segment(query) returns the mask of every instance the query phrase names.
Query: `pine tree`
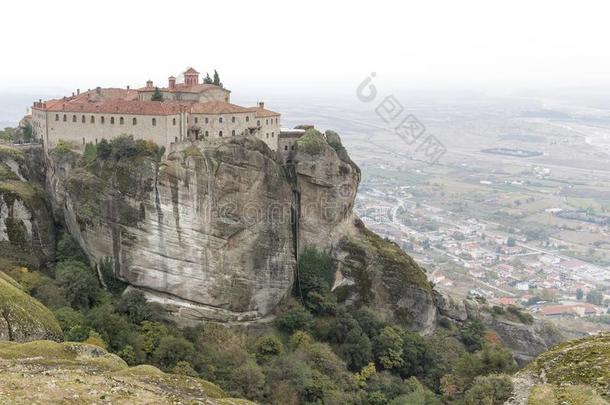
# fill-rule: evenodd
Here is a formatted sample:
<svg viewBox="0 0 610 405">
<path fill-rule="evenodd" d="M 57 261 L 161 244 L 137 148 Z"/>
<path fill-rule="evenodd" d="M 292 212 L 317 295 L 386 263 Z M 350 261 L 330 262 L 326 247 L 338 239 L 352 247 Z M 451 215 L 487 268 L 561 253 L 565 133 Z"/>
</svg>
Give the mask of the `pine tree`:
<svg viewBox="0 0 610 405">
<path fill-rule="evenodd" d="M 218 72 L 215 69 L 214 71 L 214 75 L 213 84 L 219 86 L 221 86 L 221 84 Z"/>
<path fill-rule="evenodd" d="M 203 81 L 204 84 L 213 84 L 213 82 L 209 74 L 210 73 L 206 73 L 206 76 Z"/>
<path fill-rule="evenodd" d="M 155 89 L 154 93 L 151 98 L 151 101 L 163 101 L 163 96 L 158 87 L 155 87 Z"/>
</svg>

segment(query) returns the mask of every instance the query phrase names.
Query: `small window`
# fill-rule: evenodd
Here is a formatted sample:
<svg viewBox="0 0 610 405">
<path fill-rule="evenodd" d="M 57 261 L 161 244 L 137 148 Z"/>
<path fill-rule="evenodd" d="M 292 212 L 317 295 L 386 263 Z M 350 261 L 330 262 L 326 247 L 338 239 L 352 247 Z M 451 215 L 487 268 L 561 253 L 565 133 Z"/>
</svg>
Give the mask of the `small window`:
<svg viewBox="0 0 610 405">
<path fill-rule="evenodd" d="M 266 125 L 268 125 L 268 119 L 266 119 L 265 122 Z"/>
<path fill-rule="evenodd" d="M 55 119 L 55 121 L 59 121 L 59 114 L 56 114 Z"/>
<path fill-rule="evenodd" d="M 77 119 L 76 115 L 73 115 L 72 120 L 74 122 L 78 121 L 77 120 Z"/>
<path fill-rule="evenodd" d="M 86 121 L 86 117 L 83 115 L 82 114 L 81 121 L 83 123 L 87 122 Z"/>
<path fill-rule="evenodd" d="M 120 125 L 124 125 L 124 117 L 120 117 L 119 121 Z"/>
<path fill-rule="evenodd" d="M 209 136 L 209 132 L 207 131 L 205 131 L 205 136 L 208 137 Z"/>
<path fill-rule="evenodd" d="M 155 126 L 156 126 L 157 123 L 156 118 L 152 118 L 152 125 Z"/>
<path fill-rule="evenodd" d="M 223 135 L 223 131 L 219 131 L 219 137 L 222 137 Z"/>
<path fill-rule="evenodd" d="M 83 145 L 85 145 L 85 139 L 83 136 L 82 141 Z"/>
<path fill-rule="evenodd" d="M 132 120 L 132 125 L 137 125 L 137 118 L 134 117 Z"/>
<path fill-rule="evenodd" d="M 103 116 L 101 116 L 100 119 L 101 124 L 104 124 L 105 122 L 105 117 Z"/>
<path fill-rule="evenodd" d="M 63 122 L 66 122 L 67 120 L 67 116 L 65 113 L 63 116 Z"/>
<path fill-rule="evenodd" d="M 291 147 L 291 150 L 294 150 L 295 148 L 295 147 L 293 144 Z"/>
<path fill-rule="evenodd" d="M 248 122 L 249 122 L 249 116 L 246 116 L 245 121 Z"/>
<path fill-rule="evenodd" d="M 288 145 L 285 145 L 284 149 L 287 151 L 288 149 Z"/>
<path fill-rule="evenodd" d="M 176 124 L 176 118 L 173 118 L 172 122 L 175 127 Z"/>
<path fill-rule="evenodd" d="M 196 116 L 194 119 L 195 124 L 198 124 L 198 119 Z"/>
<path fill-rule="evenodd" d="M 95 141 L 96 145 L 98 143 L 98 139 L 96 137 Z"/>
<path fill-rule="evenodd" d="M 209 121 L 208 117 L 205 118 L 205 123 L 207 124 Z"/>
<path fill-rule="evenodd" d="M 93 125 L 95 122 L 95 117 L 93 116 L 90 117 L 90 121 Z"/>
<path fill-rule="evenodd" d="M 272 138 L 274 138 L 274 132 L 272 132 L 271 135 Z"/>
<path fill-rule="evenodd" d="M 116 118 L 112 117 L 110 119 L 110 124 L 114 125 L 115 123 L 115 119 Z"/>
<path fill-rule="evenodd" d="M 260 120 L 257 120 L 257 126 L 260 126 Z"/>
<path fill-rule="evenodd" d="M 223 118 L 221 116 L 219 119 L 219 123 L 222 123 L 223 122 Z"/>
<path fill-rule="evenodd" d="M 236 120 L 234 116 L 232 118 L 232 122 L 235 123 L 235 119 Z"/>
<path fill-rule="evenodd" d="M 232 130 L 232 136 L 235 136 L 235 130 Z"/>
</svg>

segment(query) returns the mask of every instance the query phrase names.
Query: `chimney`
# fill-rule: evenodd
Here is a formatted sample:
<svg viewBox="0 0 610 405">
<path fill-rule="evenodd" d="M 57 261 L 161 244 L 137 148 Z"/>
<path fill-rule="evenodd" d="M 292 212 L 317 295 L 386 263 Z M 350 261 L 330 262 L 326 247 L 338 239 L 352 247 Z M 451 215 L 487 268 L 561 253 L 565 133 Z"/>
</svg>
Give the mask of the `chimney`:
<svg viewBox="0 0 610 405">
<path fill-rule="evenodd" d="M 152 88 L 153 86 L 153 82 L 152 80 L 148 80 L 146 83 L 146 87 L 148 88 Z"/>
<path fill-rule="evenodd" d="M 176 78 L 174 76 L 170 76 L 168 79 L 168 86 L 170 89 L 174 89 L 176 84 Z"/>
<path fill-rule="evenodd" d="M 75 94 L 79 95 L 80 93 L 80 89 L 77 89 L 77 93 Z"/>
<path fill-rule="evenodd" d="M 258 102 L 258 107 L 260 108 L 264 108 L 264 102 Z"/>
</svg>

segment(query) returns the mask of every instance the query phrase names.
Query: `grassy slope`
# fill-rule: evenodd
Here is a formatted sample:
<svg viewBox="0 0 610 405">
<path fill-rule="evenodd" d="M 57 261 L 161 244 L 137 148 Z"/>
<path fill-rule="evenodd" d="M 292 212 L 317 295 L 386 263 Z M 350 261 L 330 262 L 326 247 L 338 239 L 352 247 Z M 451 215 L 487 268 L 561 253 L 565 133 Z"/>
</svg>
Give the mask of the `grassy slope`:
<svg viewBox="0 0 610 405">
<path fill-rule="evenodd" d="M 533 405 L 551 404 L 607 404 L 610 397 L 610 332 L 566 342 L 556 346 L 541 355 L 528 366 L 526 371 L 533 373 L 542 382 L 532 388 L 529 398 L 529 403 Z"/>
<path fill-rule="evenodd" d="M 9 321 L 13 340 L 27 340 L 44 338 L 51 339 L 61 339 L 63 335 L 60 327 L 51 311 L 35 299 L 30 296 L 19 288 L 17 283 L 4 273 L 0 271 L 0 324 L 2 327 L 2 332 L 6 334 L 6 318 Z"/>
<path fill-rule="evenodd" d="M 11 342 L 0 342 L 0 403 L 22 404 L 39 403 L 120 403 L 129 404 L 152 403 L 156 404 L 195 403 L 230 405 L 246 405 L 252 403 L 247 400 L 227 398 L 225 393 L 217 386 L 204 380 L 178 375 L 167 374 L 152 366 L 129 367 L 122 359 L 96 346 L 80 343 L 57 343 L 49 341 L 37 341 L 22 344 Z"/>
</svg>

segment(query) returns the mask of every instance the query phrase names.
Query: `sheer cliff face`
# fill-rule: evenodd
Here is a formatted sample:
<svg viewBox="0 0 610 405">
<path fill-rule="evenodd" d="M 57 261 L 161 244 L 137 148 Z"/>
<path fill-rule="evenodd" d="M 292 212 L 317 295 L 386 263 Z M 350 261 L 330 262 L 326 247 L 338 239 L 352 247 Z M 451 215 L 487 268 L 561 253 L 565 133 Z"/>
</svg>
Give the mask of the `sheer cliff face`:
<svg viewBox="0 0 610 405">
<path fill-rule="evenodd" d="M 53 257 L 55 248 L 54 222 L 42 187 L 38 187 L 35 181 L 38 177 L 36 162 L 42 162 L 40 150 L 16 149 L 0 144 L 0 258 L 10 263 L 18 263 L 22 265 L 35 266 Z"/>
<path fill-rule="evenodd" d="M 283 171 L 267 148 L 250 139 L 242 139 L 202 149 L 193 146 L 181 152 L 171 154 L 161 165 L 149 158 L 130 158 L 87 169 L 70 168 L 70 156 L 51 156 L 49 186 L 72 234 L 95 262 L 112 261 L 115 276 L 146 292 L 150 299 L 161 302 L 175 318 L 185 323 L 202 319 L 241 320 L 257 318 L 270 312 L 285 296 L 292 284 L 295 264 L 290 222 L 291 190 Z"/>
<path fill-rule="evenodd" d="M 56 209 L 61 211 L 71 233 L 96 263 L 112 263 L 112 272 L 120 279 L 146 292 L 149 298 L 162 303 L 173 318 L 184 323 L 207 319 L 227 321 L 258 319 L 270 313 L 291 291 L 298 252 L 310 245 L 329 252 L 339 261 L 336 290 L 344 303 L 366 304 L 400 317 L 414 329 L 429 330 L 434 324 L 436 308 L 423 270 L 396 246 L 369 232 L 352 211 L 361 171 L 349 158 L 337 134 L 329 131 L 325 135 L 313 134 L 298 141 L 298 150 L 288 165 L 281 165 L 265 144 L 253 138 L 240 137 L 213 144 L 194 146 L 169 154 L 160 164 L 150 158 L 132 157 L 116 161 L 90 164 L 84 168 L 72 154 L 50 154 L 47 182 Z"/>
</svg>

